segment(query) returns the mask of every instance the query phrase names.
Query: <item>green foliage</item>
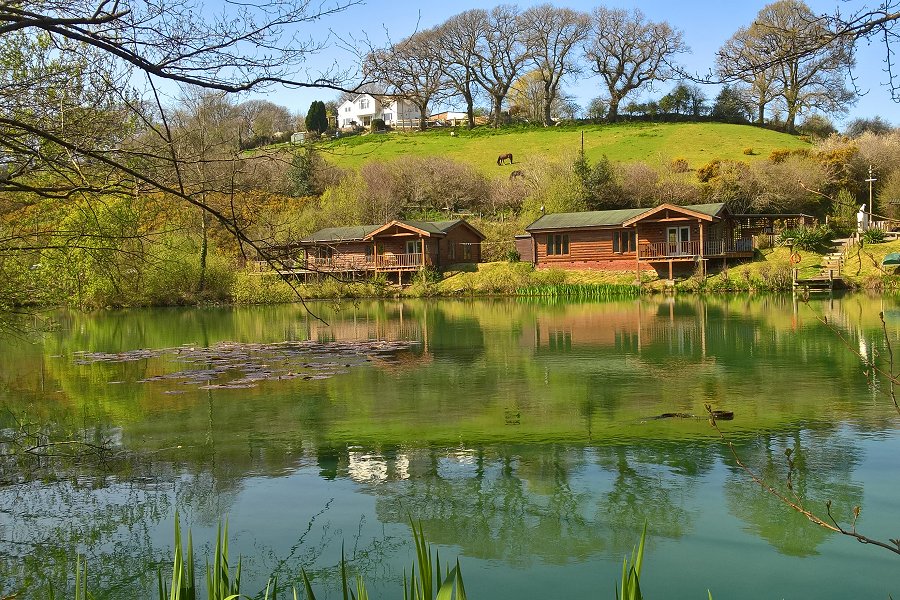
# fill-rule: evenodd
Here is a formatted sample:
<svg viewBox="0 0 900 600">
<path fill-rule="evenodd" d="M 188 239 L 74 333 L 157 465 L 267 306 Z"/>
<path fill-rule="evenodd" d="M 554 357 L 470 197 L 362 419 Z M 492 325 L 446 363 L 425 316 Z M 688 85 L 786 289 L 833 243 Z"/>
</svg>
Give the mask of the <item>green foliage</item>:
<svg viewBox="0 0 900 600">
<path fill-rule="evenodd" d="M 305 123 L 307 131 L 322 134 L 328 129 L 328 119 L 325 105 L 323 101 L 313 101 L 310 106 L 305 119 Z"/>
<path fill-rule="evenodd" d="M 793 229 L 785 229 L 778 235 L 778 242 L 784 246 L 787 241 L 792 239 L 795 249 L 807 251 L 816 252 L 826 249 L 830 246 L 833 237 L 833 233 L 828 225 L 819 225 L 810 227 L 801 227 Z"/>
<path fill-rule="evenodd" d="M 753 111 L 753 107 L 745 98 L 739 89 L 733 86 L 725 85 L 722 88 L 716 98 L 711 112 L 711 116 L 714 120 L 727 123 L 735 123 L 740 124 L 749 123 Z"/>
<path fill-rule="evenodd" d="M 621 585 L 621 593 L 616 588 L 616 596 L 617 600 L 642 600 L 643 596 L 640 589 L 639 579 L 642 566 L 647 525 L 645 523 L 637 549 L 632 551 L 630 567 L 627 558 L 623 560 L 623 565 Z"/>
<path fill-rule="evenodd" d="M 319 194 L 323 191 L 316 185 L 315 176 L 315 161 L 317 153 L 312 145 L 306 145 L 300 150 L 294 153 L 288 173 L 288 177 L 291 195 L 295 197 L 310 196 Z"/>
<path fill-rule="evenodd" d="M 534 296 L 554 298 L 563 297 L 578 300 L 603 300 L 639 297 L 641 292 L 637 286 L 629 285 L 605 284 L 558 284 L 556 285 L 538 285 L 519 288 L 516 293 L 521 296 Z"/>
<path fill-rule="evenodd" d="M 861 237 L 863 242 L 867 244 L 874 244 L 883 243 L 886 238 L 884 231 L 876 229 L 868 229 L 863 232 Z"/>
<path fill-rule="evenodd" d="M 371 131 L 382 131 L 386 130 L 386 125 L 384 120 L 380 118 L 376 118 L 371 121 Z"/>
</svg>

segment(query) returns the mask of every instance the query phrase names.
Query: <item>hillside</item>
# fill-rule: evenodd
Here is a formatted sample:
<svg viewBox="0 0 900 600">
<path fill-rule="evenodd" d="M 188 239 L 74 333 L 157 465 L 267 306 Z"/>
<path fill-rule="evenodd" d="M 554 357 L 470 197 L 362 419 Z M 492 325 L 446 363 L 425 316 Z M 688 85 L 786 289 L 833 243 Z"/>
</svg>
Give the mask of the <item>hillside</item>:
<svg viewBox="0 0 900 600">
<path fill-rule="evenodd" d="M 496 164 L 497 156 L 512 151 L 516 162 L 525 162 L 539 156 L 556 156 L 568 153 L 574 154 L 579 150 L 583 131 L 585 152 L 591 162 L 605 155 L 615 162 L 644 161 L 651 164 L 664 164 L 675 158 L 685 158 L 694 169 L 715 158 L 748 161 L 764 159 L 773 149 L 809 147 L 808 143 L 795 136 L 751 126 L 719 123 L 626 123 L 628 124 L 572 126 L 551 128 L 516 128 L 495 130 L 485 127 L 473 130 L 444 128 L 421 132 L 393 132 L 385 134 L 368 134 L 327 141 L 319 146 L 330 162 L 344 168 L 357 169 L 367 161 L 395 159 L 400 156 L 441 156 L 472 164 L 488 175 L 507 176 L 511 167 L 499 169 Z M 744 154 L 745 148 L 752 148 L 753 155 Z"/>
</svg>

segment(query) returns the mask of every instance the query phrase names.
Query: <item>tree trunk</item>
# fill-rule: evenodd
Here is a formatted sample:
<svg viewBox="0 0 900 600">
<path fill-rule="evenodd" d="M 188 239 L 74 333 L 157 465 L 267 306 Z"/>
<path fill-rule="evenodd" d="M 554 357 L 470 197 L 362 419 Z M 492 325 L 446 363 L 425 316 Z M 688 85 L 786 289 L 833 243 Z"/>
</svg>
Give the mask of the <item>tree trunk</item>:
<svg viewBox="0 0 900 600">
<path fill-rule="evenodd" d="M 758 109 L 757 124 L 764 125 L 765 121 L 765 110 L 766 102 L 758 102 Z"/>
<path fill-rule="evenodd" d="M 503 96 L 493 96 L 494 125 L 495 129 L 499 128 L 501 123 L 502 104 Z"/>
<path fill-rule="evenodd" d="M 543 109 L 543 123 L 545 127 L 553 126 L 553 122 L 551 116 L 553 98 L 551 82 L 545 82 L 544 88 Z"/>
<path fill-rule="evenodd" d="M 202 294 L 205 290 L 205 283 L 207 267 L 208 241 L 209 214 L 204 210 L 201 214 L 201 244 L 199 260 L 199 275 L 197 289 L 197 294 Z"/>
<path fill-rule="evenodd" d="M 795 133 L 796 131 L 795 121 L 796 121 L 797 108 L 796 103 L 792 105 L 788 105 L 788 110 L 787 117 L 785 123 L 785 131 L 788 133 Z"/>
<path fill-rule="evenodd" d="M 620 98 L 611 95 L 607 117 L 607 122 L 613 123 L 617 121 L 618 117 L 618 109 Z"/>
<path fill-rule="evenodd" d="M 467 125 L 468 129 L 473 129 L 475 126 L 474 105 L 474 101 L 473 96 L 470 89 L 468 84 L 463 92 L 463 96 L 466 102 L 467 108 L 467 119 L 468 123 Z"/>
</svg>

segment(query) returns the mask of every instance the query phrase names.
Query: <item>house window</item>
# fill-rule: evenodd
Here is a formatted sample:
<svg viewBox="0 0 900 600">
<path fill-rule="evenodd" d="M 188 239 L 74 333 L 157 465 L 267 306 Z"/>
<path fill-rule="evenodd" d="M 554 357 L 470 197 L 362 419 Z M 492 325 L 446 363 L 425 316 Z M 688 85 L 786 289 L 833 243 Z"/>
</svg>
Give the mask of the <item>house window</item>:
<svg viewBox="0 0 900 600">
<path fill-rule="evenodd" d="M 448 242 L 448 258 L 452 260 L 456 258 L 456 244 L 452 242 Z"/>
<path fill-rule="evenodd" d="M 392 121 L 393 119 L 393 114 L 388 112 L 387 112 L 383 114 L 383 119 L 386 123 Z"/>
<path fill-rule="evenodd" d="M 547 243 L 547 255 L 565 255 L 569 254 L 569 238 L 568 234 L 548 234 Z"/>
<path fill-rule="evenodd" d="M 613 253 L 630 253 L 636 250 L 635 232 L 625 231 L 614 231 L 612 239 Z"/>
<path fill-rule="evenodd" d="M 369 107 L 369 100 L 364 98 L 359 100 L 359 105 L 360 109 L 368 109 Z"/>
<path fill-rule="evenodd" d="M 420 239 L 418 240 L 410 240 L 406 241 L 406 254 L 421 254 L 422 250 L 422 240 Z"/>
<path fill-rule="evenodd" d="M 322 259 L 329 259 L 333 258 L 334 251 L 332 247 L 317 247 L 315 253 L 316 257 Z"/>
</svg>

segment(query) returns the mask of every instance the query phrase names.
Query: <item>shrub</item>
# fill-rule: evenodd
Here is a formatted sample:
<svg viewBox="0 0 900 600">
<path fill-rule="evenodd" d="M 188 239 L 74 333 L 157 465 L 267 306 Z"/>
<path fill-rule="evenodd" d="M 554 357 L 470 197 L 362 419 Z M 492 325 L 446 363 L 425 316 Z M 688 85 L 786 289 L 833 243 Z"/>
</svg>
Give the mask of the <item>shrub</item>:
<svg viewBox="0 0 900 600">
<path fill-rule="evenodd" d="M 864 231 L 861 237 L 864 243 L 871 244 L 883 243 L 885 240 L 885 234 L 882 230 L 874 229 L 869 229 Z"/>
<path fill-rule="evenodd" d="M 784 229 L 779 235 L 778 240 L 780 244 L 785 245 L 788 240 L 792 239 L 794 247 L 801 250 L 816 252 L 825 249 L 830 243 L 832 239 L 833 233 L 828 225 L 820 225 L 812 227 L 802 227 L 794 229 Z"/>
<path fill-rule="evenodd" d="M 744 155 L 752 156 L 756 154 L 753 149 L 752 147 L 746 147 L 742 150 Z"/>
<path fill-rule="evenodd" d="M 386 130 L 386 125 L 384 120 L 380 118 L 372 119 L 371 126 L 371 131 L 382 131 Z"/>
<path fill-rule="evenodd" d="M 697 170 L 697 176 L 699 181 L 705 183 L 716 177 L 720 174 L 721 163 L 721 159 L 713 159 L 713 160 L 702 166 Z"/>
<path fill-rule="evenodd" d="M 685 158 L 679 157 L 672 160 L 670 164 L 670 168 L 671 172 L 676 173 L 684 173 L 689 171 L 689 163 Z"/>
</svg>

